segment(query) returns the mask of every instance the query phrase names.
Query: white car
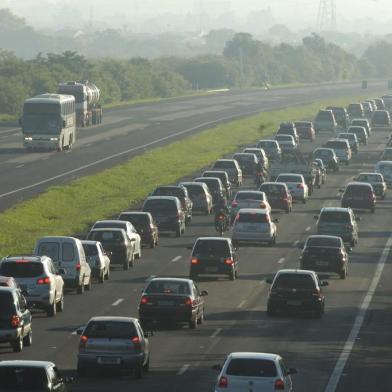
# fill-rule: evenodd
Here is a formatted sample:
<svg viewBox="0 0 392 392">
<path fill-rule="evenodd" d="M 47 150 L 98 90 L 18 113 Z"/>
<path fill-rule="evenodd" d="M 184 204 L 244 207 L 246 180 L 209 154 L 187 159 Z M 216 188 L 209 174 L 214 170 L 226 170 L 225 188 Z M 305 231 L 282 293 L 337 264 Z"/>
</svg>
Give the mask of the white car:
<svg viewBox="0 0 392 392">
<path fill-rule="evenodd" d="M 280 147 L 283 152 L 289 152 L 297 150 L 298 146 L 298 145 L 292 135 L 281 134 L 277 134 L 274 138 L 279 144 Z"/>
<path fill-rule="evenodd" d="M 232 230 L 232 241 L 235 246 L 241 243 L 254 243 L 258 244 L 262 243 L 266 243 L 270 245 L 275 245 L 277 237 L 277 227 L 275 223 L 277 223 L 279 219 L 272 219 L 270 214 L 266 209 L 252 208 L 244 208 L 239 210 L 234 222 Z"/>
<path fill-rule="evenodd" d="M 248 190 L 242 190 L 237 192 L 231 204 L 231 222 L 233 222 L 235 217 L 240 209 L 247 208 L 251 208 L 264 209 L 271 213 L 271 207 L 266 196 L 265 192 L 260 191 Z"/>
<path fill-rule="evenodd" d="M 333 139 L 329 139 L 325 145 L 325 147 L 330 148 L 332 148 L 335 152 L 338 158 L 339 162 L 344 162 L 347 166 L 351 160 L 352 156 L 352 153 L 349 142 L 347 139 L 332 138 Z M 350 132 L 348 131 L 348 133 L 352 133 Z"/>
<path fill-rule="evenodd" d="M 217 365 L 213 366 L 213 370 L 221 370 L 217 379 L 214 392 L 235 392 L 246 391 L 273 392 L 277 390 L 288 392 L 293 391 L 293 384 L 290 376 L 297 373 L 297 369 L 291 368 L 287 369 L 281 356 L 276 354 L 251 352 L 235 352 L 228 355 L 223 366 Z"/>
<path fill-rule="evenodd" d="M 280 173 L 274 182 L 281 182 L 286 184 L 293 199 L 294 200 L 299 200 L 305 203 L 309 197 L 309 190 L 304 178 L 302 174 L 284 173 Z"/>
<path fill-rule="evenodd" d="M 99 283 L 104 283 L 105 280 L 109 279 L 110 273 L 110 259 L 108 255 L 104 250 L 100 241 L 94 241 L 82 240 L 82 244 L 85 252 L 87 262 L 89 263 L 92 272 L 92 276 L 97 279 Z"/>
</svg>

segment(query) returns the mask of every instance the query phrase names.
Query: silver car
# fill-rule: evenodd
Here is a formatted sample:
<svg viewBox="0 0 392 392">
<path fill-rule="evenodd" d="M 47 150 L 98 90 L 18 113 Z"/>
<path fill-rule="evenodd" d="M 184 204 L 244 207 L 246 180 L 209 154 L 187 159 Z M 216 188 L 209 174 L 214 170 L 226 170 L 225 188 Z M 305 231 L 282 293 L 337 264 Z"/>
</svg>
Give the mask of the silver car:
<svg viewBox="0 0 392 392">
<path fill-rule="evenodd" d="M 275 182 L 279 182 L 284 183 L 287 185 L 289 191 L 292 196 L 293 200 L 300 200 L 305 204 L 309 196 L 309 190 L 303 175 L 299 174 L 287 173 L 282 173 L 277 177 Z"/>
<path fill-rule="evenodd" d="M 242 184 L 242 171 L 238 162 L 234 159 L 219 159 L 217 160 L 216 160 L 212 167 L 213 170 L 222 170 L 226 171 L 229 177 L 230 181 L 236 185 L 237 186 L 241 186 Z"/>
<path fill-rule="evenodd" d="M 108 255 L 103 248 L 101 242 L 95 241 L 82 240 L 82 244 L 85 252 L 87 262 L 89 263 L 92 273 L 92 277 L 97 279 L 99 283 L 104 283 L 105 280 L 109 279 L 110 273 L 110 259 Z"/>
<path fill-rule="evenodd" d="M 79 347 L 77 362 L 77 371 L 80 376 L 85 376 L 89 369 L 98 368 L 117 368 L 134 372 L 136 378 L 141 378 L 144 371 L 149 371 L 149 366 L 150 354 L 148 337 L 150 333 L 144 333 L 138 319 L 129 317 L 94 317 L 89 320 L 86 326 L 78 329 L 77 332 L 80 336 Z"/>
<path fill-rule="evenodd" d="M 266 194 L 262 191 L 246 190 L 242 190 L 237 192 L 231 204 L 231 222 L 233 222 L 239 210 L 245 208 L 253 208 L 264 209 L 271 213 L 271 207 L 269 203 Z"/>
<path fill-rule="evenodd" d="M 294 151 L 298 149 L 298 145 L 293 136 L 292 135 L 280 134 L 275 135 L 275 139 L 279 144 L 280 147 L 283 152 L 290 152 Z"/>
<path fill-rule="evenodd" d="M 25 297 L 29 305 L 35 308 L 45 310 L 48 316 L 53 316 L 58 312 L 63 311 L 64 305 L 64 282 L 54 265 L 51 258 L 44 256 L 17 256 L 13 257 L 7 257 L 2 260 L 0 266 L 0 275 L 13 277 L 16 281 Z"/>
<path fill-rule="evenodd" d="M 376 173 L 368 172 L 370 173 L 362 172 L 356 177 L 354 177 L 354 181 L 368 183 L 372 185 L 375 195 L 379 197 L 383 200 L 384 200 L 386 196 L 387 186 L 383 176 L 381 173 Z"/>
</svg>

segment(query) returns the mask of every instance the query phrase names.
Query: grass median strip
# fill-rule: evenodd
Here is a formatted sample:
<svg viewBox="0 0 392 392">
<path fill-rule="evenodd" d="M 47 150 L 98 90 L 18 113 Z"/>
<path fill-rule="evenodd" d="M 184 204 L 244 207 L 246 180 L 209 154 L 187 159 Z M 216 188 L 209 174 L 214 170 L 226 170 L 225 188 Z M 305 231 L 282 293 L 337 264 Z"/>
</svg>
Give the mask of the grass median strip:
<svg viewBox="0 0 392 392">
<path fill-rule="evenodd" d="M 41 195 L 20 204 L 0 214 L 0 255 L 31 252 L 37 238 L 47 235 L 73 235 L 84 232 L 97 220 L 113 216 L 144 199 L 157 185 L 173 183 L 190 174 L 210 164 L 216 159 L 250 144 L 261 138 L 270 136 L 282 121 L 313 118 L 319 108 L 330 104 L 345 105 L 357 99 L 351 98 L 325 101 L 303 106 L 268 112 L 223 124 L 217 126 L 163 147 L 157 148 L 131 159 L 125 163 L 103 171 L 97 174 L 80 178 L 67 185 L 51 187 Z"/>
</svg>

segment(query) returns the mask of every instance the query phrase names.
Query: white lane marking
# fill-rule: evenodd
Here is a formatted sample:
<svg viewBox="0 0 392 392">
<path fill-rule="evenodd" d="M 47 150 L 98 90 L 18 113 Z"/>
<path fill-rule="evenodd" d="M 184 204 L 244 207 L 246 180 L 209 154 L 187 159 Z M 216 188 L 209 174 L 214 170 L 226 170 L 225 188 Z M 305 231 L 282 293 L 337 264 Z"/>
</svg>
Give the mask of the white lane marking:
<svg viewBox="0 0 392 392">
<path fill-rule="evenodd" d="M 281 258 L 276 262 L 280 264 L 284 263 L 285 259 L 283 256 L 282 258 Z"/>
<path fill-rule="evenodd" d="M 242 308 L 245 304 L 245 303 L 248 301 L 245 300 L 241 301 L 237 307 L 238 308 Z"/>
<path fill-rule="evenodd" d="M 309 227 L 306 227 L 305 231 L 310 231 L 311 230 L 311 226 L 307 226 Z"/>
<path fill-rule="evenodd" d="M 182 375 L 187 371 L 190 366 L 190 364 L 186 364 L 184 365 L 178 370 L 177 375 Z"/>
<path fill-rule="evenodd" d="M 138 150 L 142 150 L 148 147 L 176 137 L 196 130 L 202 128 L 225 121 L 236 118 L 245 117 L 252 114 L 260 113 L 262 110 L 255 110 L 237 114 L 219 118 L 215 120 L 202 123 L 195 126 L 166 136 L 152 141 L 139 146 L 134 147 L 100 159 L 79 167 L 59 174 L 55 176 L 47 178 L 41 181 L 1 194 L 0 197 L 1 198 L 45 184 L 55 180 L 84 170 L 102 163 Z"/>
<path fill-rule="evenodd" d="M 179 255 L 175 257 L 171 260 L 171 262 L 175 262 L 179 261 L 182 257 L 183 256 Z"/>
<path fill-rule="evenodd" d="M 88 147 L 92 145 L 92 143 L 88 143 L 84 146 L 87 147 Z"/>
<path fill-rule="evenodd" d="M 212 334 L 210 337 L 211 338 L 215 338 L 222 330 L 222 328 L 217 328 Z"/>
<path fill-rule="evenodd" d="M 124 301 L 124 298 L 121 298 L 117 300 L 113 303 L 112 302 L 112 306 L 117 306 L 122 302 Z"/>
<path fill-rule="evenodd" d="M 16 168 L 20 168 L 24 166 L 24 164 L 19 164 L 21 165 L 16 166 Z"/>
<path fill-rule="evenodd" d="M 77 335 L 77 330 L 76 330 L 72 332 L 71 335 Z"/>
<path fill-rule="evenodd" d="M 368 290 L 362 302 L 349 335 L 341 352 L 326 388 L 324 392 L 335 392 L 347 361 L 350 355 L 364 321 L 365 316 L 374 295 L 380 279 L 388 257 L 390 253 L 392 244 L 392 234 L 388 239 L 377 264 L 376 270 Z"/>
</svg>

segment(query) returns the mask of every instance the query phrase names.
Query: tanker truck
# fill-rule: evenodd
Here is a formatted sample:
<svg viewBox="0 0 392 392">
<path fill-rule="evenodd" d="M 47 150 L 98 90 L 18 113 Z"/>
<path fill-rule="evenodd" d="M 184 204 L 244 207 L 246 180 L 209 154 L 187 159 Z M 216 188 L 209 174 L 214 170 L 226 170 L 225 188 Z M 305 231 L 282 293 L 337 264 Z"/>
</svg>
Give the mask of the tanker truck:
<svg viewBox="0 0 392 392">
<path fill-rule="evenodd" d="M 84 81 L 71 81 L 64 83 L 60 83 L 58 86 L 58 93 L 61 94 L 73 95 L 75 97 L 76 109 L 76 124 L 78 127 L 82 127 L 99 124 L 102 122 L 102 109 L 99 103 L 100 95 L 100 89 L 94 84 L 86 80 Z"/>
</svg>

